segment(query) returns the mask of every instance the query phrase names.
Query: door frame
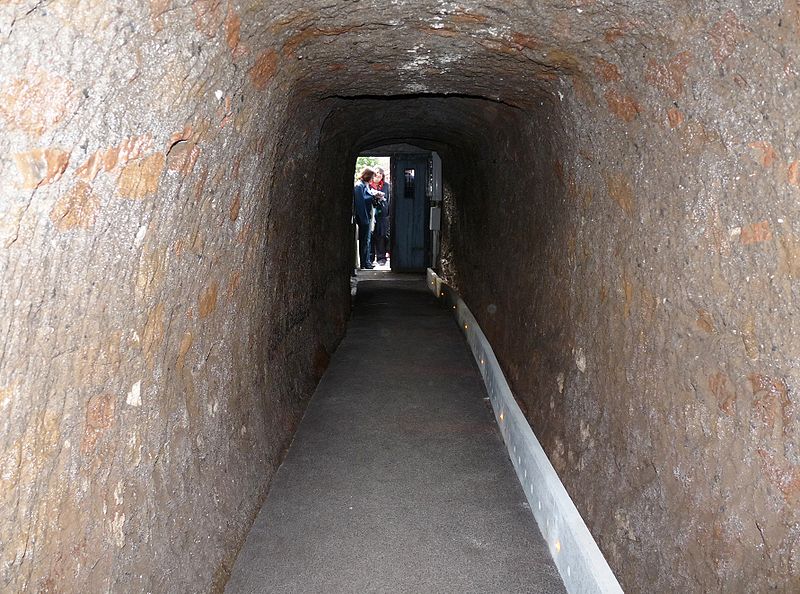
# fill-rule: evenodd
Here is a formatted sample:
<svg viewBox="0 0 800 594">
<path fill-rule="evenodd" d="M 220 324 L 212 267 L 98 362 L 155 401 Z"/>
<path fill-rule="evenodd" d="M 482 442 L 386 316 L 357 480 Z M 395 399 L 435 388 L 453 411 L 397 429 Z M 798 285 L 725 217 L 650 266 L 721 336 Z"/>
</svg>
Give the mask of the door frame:
<svg viewBox="0 0 800 594">
<path fill-rule="evenodd" d="M 433 205 L 441 207 L 442 165 L 438 153 L 407 142 L 400 141 L 393 143 L 387 143 L 364 149 L 358 152 L 356 156 L 386 157 L 390 159 L 389 171 L 394 195 L 391 208 L 391 232 L 390 253 L 396 253 L 395 244 L 397 236 L 395 227 L 396 221 L 395 210 L 397 202 L 396 180 L 398 172 L 397 163 L 398 159 L 412 158 L 419 158 L 426 161 L 426 178 L 424 182 L 424 258 L 425 266 L 418 271 L 424 271 L 428 266 L 435 267 L 437 263 L 432 261 L 434 236 L 437 243 L 441 241 L 441 232 L 430 230 L 430 210 Z M 399 271 L 395 266 L 395 259 L 391 258 L 391 270 L 401 272 L 414 272 L 418 269 L 406 269 Z"/>
</svg>

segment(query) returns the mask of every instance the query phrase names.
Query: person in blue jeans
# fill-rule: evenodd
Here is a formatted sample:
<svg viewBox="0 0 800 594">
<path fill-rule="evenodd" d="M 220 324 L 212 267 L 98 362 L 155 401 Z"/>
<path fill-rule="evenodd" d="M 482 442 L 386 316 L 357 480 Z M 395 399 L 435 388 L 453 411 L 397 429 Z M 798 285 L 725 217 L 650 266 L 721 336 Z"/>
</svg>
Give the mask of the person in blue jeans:
<svg viewBox="0 0 800 594">
<path fill-rule="evenodd" d="M 374 175 L 374 171 L 368 167 L 361 172 L 360 178 L 353 191 L 353 205 L 355 221 L 358 227 L 359 253 L 360 267 L 363 269 L 373 269 L 374 267 L 370 261 L 370 255 L 371 229 L 374 196 L 373 195 L 374 191 L 368 186 Z"/>
</svg>

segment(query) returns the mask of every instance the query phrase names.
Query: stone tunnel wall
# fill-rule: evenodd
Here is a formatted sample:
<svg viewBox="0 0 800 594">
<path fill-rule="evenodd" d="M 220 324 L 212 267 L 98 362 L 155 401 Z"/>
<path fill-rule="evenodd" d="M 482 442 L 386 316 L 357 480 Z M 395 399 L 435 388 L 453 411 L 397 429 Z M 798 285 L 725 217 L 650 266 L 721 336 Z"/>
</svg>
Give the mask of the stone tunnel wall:
<svg viewBox="0 0 800 594">
<path fill-rule="evenodd" d="M 258 14 L 215 2 L 195 2 L 183 8 L 156 1 L 149 3 L 13 2 L 0 8 L 0 169 L 3 178 L 0 214 L 0 589 L 4 592 L 130 592 L 207 591 L 222 584 L 306 402 L 344 328 L 349 306 L 348 196 L 326 208 L 305 208 L 307 183 L 320 160 L 316 138 L 323 123 L 292 100 L 292 79 L 278 70 L 275 51 L 248 43 L 242 33 L 243 16 L 258 23 Z"/>
<path fill-rule="evenodd" d="M 0 346 L 0 589 L 28 591 L 205 591 L 220 586 L 308 396 L 344 326 L 348 303 L 350 166 L 359 148 L 404 141 L 441 152 L 448 189 L 445 265 L 485 327 L 538 435 L 627 591 L 753 591 L 798 589 L 800 461 L 797 449 L 798 336 L 796 303 L 800 256 L 798 218 L 798 43 L 800 8 L 797 1 L 565 0 L 478 2 L 316 3 L 197 0 L 181 5 L 170 0 L 122 2 L 13 0 L 0 5 L 0 168 L 4 180 L 0 205 Z"/>
<path fill-rule="evenodd" d="M 516 118 L 508 132 L 487 132 L 483 163 L 445 163 L 447 194 L 444 266 L 483 326 L 538 437 L 627 592 L 723 591 L 732 592 L 796 591 L 800 585 L 800 460 L 796 390 L 800 382 L 800 341 L 797 316 L 800 213 L 798 168 L 800 123 L 793 106 L 798 97 L 797 40 L 800 23 L 788 3 L 784 8 L 690 15 L 665 30 L 671 42 L 626 52 L 626 27 L 606 30 L 603 50 L 535 113 Z"/>
</svg>

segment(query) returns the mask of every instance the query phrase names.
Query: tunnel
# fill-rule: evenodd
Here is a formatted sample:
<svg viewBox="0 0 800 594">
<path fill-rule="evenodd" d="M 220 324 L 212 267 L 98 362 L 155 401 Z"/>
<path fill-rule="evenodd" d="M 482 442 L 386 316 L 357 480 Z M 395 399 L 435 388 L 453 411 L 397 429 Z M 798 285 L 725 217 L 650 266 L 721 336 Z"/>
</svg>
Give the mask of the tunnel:
<svg viewBox="0 0 800 594">
<path fill-rule="evenodd" d="M 358 154 L 400 142 L 440 155 L 444 193 L 440 257 L 429 264 L 463 297 L 492 345 L 521 409 L 624 591 L 632 592 L 787 592 L 800 590 L 800 450 L 796 386 L 800 384 L 800 117 L 800 3 L 796 0 L 555 0 L 342 2 L 14 0 L 0 4 L 0 115 L 3 181 L 0 220 L 0 588 L 4 592 L 221 592 L 313 393 L 347 331 L 351 310 L 353 170 Z"/>
</svg>

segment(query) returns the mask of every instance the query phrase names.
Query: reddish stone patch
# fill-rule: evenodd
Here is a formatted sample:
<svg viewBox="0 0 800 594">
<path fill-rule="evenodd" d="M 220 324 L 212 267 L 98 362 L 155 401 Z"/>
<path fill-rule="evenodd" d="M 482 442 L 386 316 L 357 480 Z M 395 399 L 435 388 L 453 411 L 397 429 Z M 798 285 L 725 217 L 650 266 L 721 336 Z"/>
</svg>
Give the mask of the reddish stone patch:
<svg viewBox="0 0 800 594">
<path fill-rule="evenodd" d="M 232 300 L 240 284 L 241 280 L 241 273 L 237 271 L 231 274 L 228 281 L 226 292 L 226 300 L 229 304 Z"/>
<path fill-rule="evenodd" d="M 748 146 L 752 149 L 759 151 L 759 158 L 761 165 L 767 168 L 771 167 L 776 162 L 777 154 L 771 144 L 765 141 L 758 141 L 756 142 L 751 142 Z"/>
<path fill-rule="evenodd" d="M 163 302 L 159 302 L 149 313 L 142 332 L 142 337 L 141 341 L 142 349 L 148 368 L 152 369 L 156 353 L 160 347 L 163 340 L 165 326 L 164 321 L 165 307 Z"/>
<path fill-rule="evenodd" d="M 717 64 L 720 65 L 734 53 L 745 30 L 734 12 L 728 11 L 712 28 L 709 32 L 711 43 L 714 49 L 714 57 Z"/>
<path fill-rule="evenodd" d="M 760 357 L 759 342 L 756 334 L 755 321 L 752 316 L 748 316 L 743 325 L 741 332 L 741 336 L 746 355 L 750 360 L 755 361 Z"/>
<path fill-rule="evenodd" d="M 620 39 L 624 37 L 625 32 L 621 29 L 617 27 L 607 29 L 604 33 L 604 38 L 606 42 L 611 45 Z"/>
<path fill-rule="evenodd" d="M 682 112 L 678 109 L 673 107 L 668 110 L 667 115 L 669 124 L 671 128 L 675 128 L 681 125 L 684 121 L 684 116 Z"/>
<path fill-rule="evenodd" d="M 90 185 L 82 181 L 78 181 L 66 194 L 57 200 L 50 213 L 50 218 L 57 230 L 61 232 L 70 231 L 76 229 L 90 229 L 94 224 L 97 210 L 99 209 L 100 201 L 93 193 Z"/>
<path fill-rule="evenodd" d="M 440 37 L 453 38 L 463 34 L 453 28 L 445 26 L 442 27 L 424 26 L 417 29 L 428 34 L 435 35 Z"/>
<path fill-rule="evenodd" d="M 274 50 L 270 49 L 259 55 L 249 73 L 251 81 L 254 87 L 259 90 L 263 90 L 274 76 L 277 72 L 278 66 L 278 53 Z"/>
<path fill-rule="evenodd" d="M 720 371 L 709 376 L 708 383 L 709 389 L 715 398 L 719 410 L 730 416 L 734 414 L 737 397 L 735 389 L 729 377 L 724 372 Z"/>
<path fill-rule="evenodd" d="M 195 27 L 197 31 L 202 33 L 210 38 L 214 38 L 223 20 L 222 6 L 220 0 L 194 0 L 191 4 L 195 17 Z"/>
<path fill-rule="evenodd" d="M 679 53 L 666 63 L 660 63 L 653 59 L 649 60 L 645 73 L 645 80 L 650 84 L 663 92 L 672 99 L 679 99 L 684 93 L 684 81 L 687 70 L 692 60 L 692 54 L 687 51 Z"/>
<path fill-rule="evenodd" d="M 616 89 L 609 89 L 605 94 L 605 98 L 609 109 L 612 113 L 624 121 L 629 122 L 633 121 L 641 111 L 641 107 L 635 99 L 629 95 L 621 95 Z"/>
<path fill-rule="evenodd" d="M 261 134 L 252 139 L 250 145 L 254 153 L 259 155 L 263 154 L 266 148 L 267 140 L 267 135 Z"/>
<path fill-rule="evenodd" d="M 215 281 L 202 291 L 198 299 L 198 310 L 199 318 L 202 319 L 207 317 L 216 309 L 218 288 L 219 283 Z"/>
<path fill-rule="evenodd" d="M 168 150 L 175 144 L 179 142 L 192 140 L 196 141 L 198 134 L 196 134 L 193 126 L 188 124 L 187 123 L 181 131 L 171 134 L 167 148 Z"/>
<path fill-rule="evenodd" d="M 237 236 L 236 241 L 241 244 L 245 244 L 249 240 L 252 230 L 252 225 L 249 223 L 247 223 L 242 226 L 242 228 Z"/>
<path fill-rule="evenodd" d="M 795 160 L 788 166 L 787 173 L 787 180 L 789 184 L 797 186 L 800 185 L 800 161 Z"/>
<path fill-rule="evenodd" d="M 765 220 L 742 228 L 740 239 L 741 243 L 745 245 L 770 241 L 773 237 L 769 222 Z"/>
<path fill-rule="evenodd" d="M 616 65 L 601 58 L 596 58 L 594 66 L 595 74 L 602 80 L 606 82 L 622 81 L 622 76 L 619 69 Z"/>
<path fill-rule="evenodd" d="M 453 23 L 460 24 L 482 24 L 488 22 L 488 17 L 484 15 L 464 12 L 458 12 L 449 17 Z"/>
<path fill-rule="evenodd" d="M 608 194 L 620 207 L 629 217 L 633 216 L 635 208 L 635 198 L 631 183 L 628 177 L 621 173 L 613 173 L 605 176 Z"/>
<path fill-rule="evenodd" d="M 165 158 L 163 153 L 156 153 L 147 157 L 129 162 L 122 170 L 117 186 L 120 196 L 134 200 L 141 199 L 157 192 L 161 174 L 164 168 Z"/>
<path fill-rule="evenodd" d="M 94 180 L 100 171 L 109 172 L 119 165 L 126 165 L 130 160 L 141 158 L 145 152 L 151 149 L 153 143 L 150 134 L 125 139 L 118 145 L 108 149 L 95 151 L 88 160 L 76 169 L 75 175 L 81 179 L 90 182 Z"/>
<path fill-rule="evenodd" d="M 713 319 L 710 313 L 703 309 L 699 309 L 697 312 L 698 317 L 696 321 L 697 326 L 702 330 L 708 333 L 714 333 L 714 328 Z"/>
<path fill-rule="evenodd" d="M 240 209 L 241 201 L 240 194 L 241 193 L 237 192 L 232 201 L 229 214 L 229 217 L 232 222 L 235 222 L 238 218 Z"/>
<path fill-rule="evenodd" d="M 14 159 L 18 169 L 23 178 L 22 187 L 26 189 L 34 189 L 42 185 L 46 185 L 58 180 L 66 169 L 69 162 L 70 154 L 64 150 L 52 148 L 46 149 L 35 149 L 31 151 L 15 154 Z"/>
<path fill-rule="evenodd" d="M 162 31 L 164 26 L 163 15 L 166 12 L 170 5 L 172 0 L 149 0 L 150 8 L 150 18 L 153 29 L 157 32 Z"/>
<path fill-rule="evenodd" d="M 198 178 L 193 191 L 193 197 L 195 204 L 199 203 L 205 189 L 206 184 L 208 179 L 208 167 L 203 163 Z"/>
<path fill-rule="evenodd" d="M 788 387 L 783 379 L 776 379 L 760 374 L 752 374 L 748 376 L 753 392 L 753 409 L 759 413 L 762 422 L 772 431 L 779 419 L 782 423 L 782 429 L 785 433 L 792 427 L 790 411 L 791 403 L 788 397 Z"/>
<path fill-rule="evenodd" d="M 342 63 L 333 63 L 328 66 L 329 70 L 333 72 L 341 72 L 347 68 L 346 64 Z M 370 66 L 373 70 L 377 70 L 376 69 L 377 64 L 371 64 Z"/>
<path fill-rule="evenodd" d="M 537 38 L 530 35 L 519 32 L 514 32 L 511 36 L 512 42 L 518 46 L 529 49 L 538 49 L 542 47 L 542 42 Z"/>
<path fill-rule="evenodd" d="M 571 53 L 556 48 L 549 50 L 546 54 L 546 61 L 555 68 L 567 73 L 574 73 L 580 71 L 580 63 L 576 56 Z"/>
<path fill-rule="evenodd" d="M 181 141 L 172 146 L 167 157 L 167 166 L 169 170 L 176 171 L 183 177 L 189 174 L 193 169 L 200 155 L 200 149 L 195 142 Z"/>
<path fill-rule="evenodd" d="M 180 343 L 179 348 L 178 354 L 176 360 L 176 369 L 180 371 L 184 368 L 186 355 L 191 347 L 193 342 L 193 337 L 191 332 L 186 331 L 183 336 Z"/>
<path fill-rule="evenodd" d="M 494 52 L 501 53 L 508 55 L 515 55 L 519 53 L 519 47 L 504 40 L 500 39 L 478 39 L 478 44 Z"/>
<path fill-rule="evenodd" d="M 224 107 L 220 106 L 217 110 L 217 116 L 220 121 L 219 128 L 224 128 L 232 120 L 233 114 L 231 107 L 232 103 L 231 95 L 225 96 Z"/>
<path fill-rule="evenodd" d="M 229 9 L 225 23 L 226 33 L 226 41 L 229 48 L 235 54 L 240 41 L 241 19 L 237 13 L 233 9 Z"/>
<path fill-rule="evenodd" d="M 557 72 L 545 70 L 539 71 L 533 71 L 532 76 L 538 80 L 547 81 L 555 81 L 560 79 L 560 76 Z M 567 72 L 567 74 L 572 75 L 572 72 Z"/>
<path fill-rule="evenodd" d="M 53 129 L 72 109 L 74 87 L 71 81 L 40 68 L 29 68 L 23 77 L 9 81 L 0 88 L 0 117 L 5 120 L 9 128 L 21 130 L 33 136 L 37 137 L 46 131 Z"/>
<path fill-rule="evenodd" d="M 576 98 L 588 107 L 595 107 L 598 102 L 597 98 L 591 85 L 586 79 L 579 75 L 576 75 L 571 78 Z"/>
<path fill-rule="evenodd" d="M 114 416 L 115 408 L 116 404 L 115 399 L 111 394 L 104 394 L 90 398 L 86 408 L 86 412 L 84 432 L 81 447 L 81 451 L 85 454 L 89 452 L 93 449 L 103 432 L 107 430 L 113 426 L 115 421 Z"/>
</svg>

